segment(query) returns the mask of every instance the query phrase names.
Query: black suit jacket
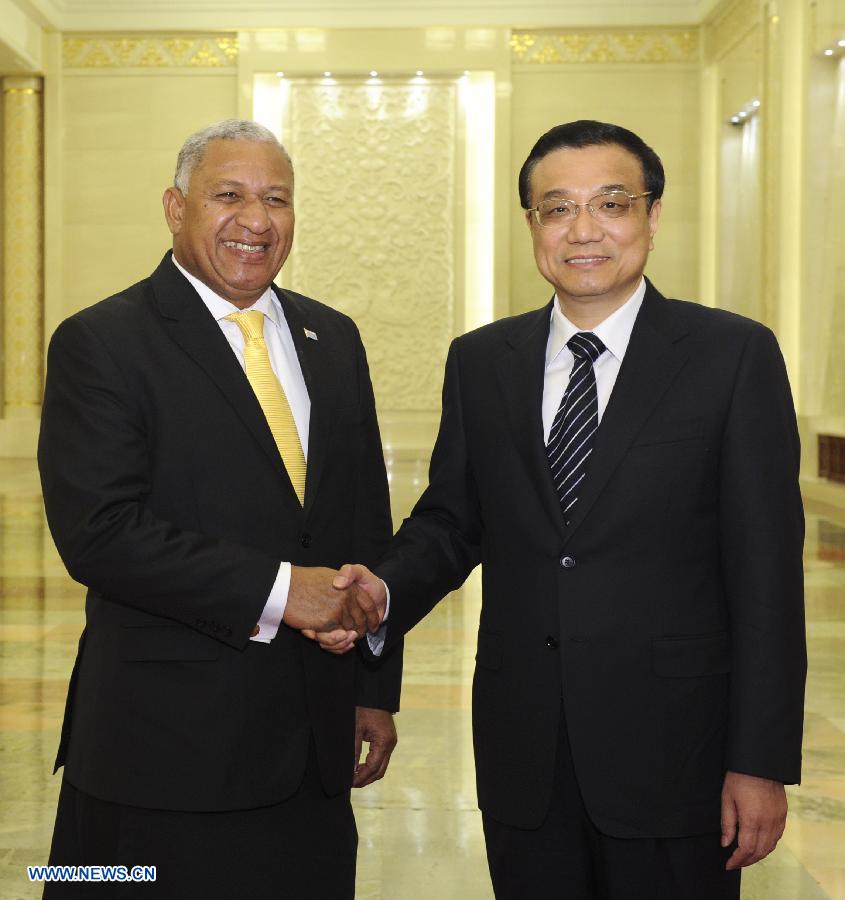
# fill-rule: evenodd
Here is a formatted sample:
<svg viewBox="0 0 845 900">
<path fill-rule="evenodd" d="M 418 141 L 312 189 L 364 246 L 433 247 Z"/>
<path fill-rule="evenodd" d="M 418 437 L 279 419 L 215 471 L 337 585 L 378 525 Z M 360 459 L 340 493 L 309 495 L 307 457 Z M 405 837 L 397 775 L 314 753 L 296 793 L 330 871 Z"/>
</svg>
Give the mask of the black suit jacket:
<svg viewBox="0 0 845 900">
<path fill-rule="evenodd" d="M 601 831 L 621 837 L 670 836 L 720 830 L 720 791 L 725 769 L 791 782 L 799 778 L 805 655 L 802 589 L 803 516 L 797 481 L 800 450 L 787 376 L 774 336 L 762 325 L 726 312 L 663 298 L 649 283 L 621 369 L 596 437 L 590 468 L 569 526 L 565 526 L 545 455 L 541 415 L 544 367 L 551 306 L 487 326 L 454 341 L 447 361 L 441 426 L 431 463 L 429 486 L 376 570 L 391 589 L 388 647 L 481 562 L 483 593 L 473 691 L 473 715 L 479 804 L 492 817 L 523 827 L 538 827 L 548 807 L 562 696 L 575 766 L 586 807 Z"/>
<path fill-rule="evenodd" d="M 88 586 L 85 629 L 73 673 L 57 765 L 64 763 L 69 782 L 96 797 L 132 805 L 187 810 L 252 808 L 281 801 L 299 786 L 312 734 L 326 791 L 334 795 L 351 785 L 355 704 L 397 710 L 402 652 L 373 669 L 356 654 L 337 659 L 283 624 L 271 644 L 249 641 L 283 559 L 299 565 L 337 566 L 358 556 L 375 560 L 391 536 L 388 489 L 367 362 L 357 330 L 350 318 L 297 293 L 277 291 L 292 334 L 311 401 L 305 508 L 300 506 L 257 399 L 217 323 L 167 254 L 151 277 L 63 322 L 51 341 L 38 457 L 48 520 L 56 545 L 72 577 Z M 317 333 L 318 341 L 305 339 L 305 327 Z"/>
</svg>

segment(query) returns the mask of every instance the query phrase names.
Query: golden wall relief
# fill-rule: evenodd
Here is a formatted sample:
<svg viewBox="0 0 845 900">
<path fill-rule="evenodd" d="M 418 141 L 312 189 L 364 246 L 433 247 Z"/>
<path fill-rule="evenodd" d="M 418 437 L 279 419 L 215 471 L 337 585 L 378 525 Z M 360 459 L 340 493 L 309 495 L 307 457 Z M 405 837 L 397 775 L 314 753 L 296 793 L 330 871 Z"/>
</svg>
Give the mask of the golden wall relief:
<svg viewBox="0 0 845 900">
<path fill-rule="evenodd" d="M 455 329 L 456 152 L 457 91 L 454 82 L 403 83 L 295 82 L 290 86 L 289 129 L 284 136 L 296 164 L 297 231 L 286 280 L 299 291 L 325 301 L 351 315 L 360 328 L 366 346 L 380 411 L 439 411 L 443 367 L 447 349 Z"/>
<path fill-rule="evenodd" d="M 580 63 L 645 63 L 686 62 L 695 63 L 699 61 L 699 37 L 697 28 L 683 29 L 648 29 L 628 31 L 514 31 L 511 38 L 512 60 L 514 64 L 545 65 Z"/>
<path fill-rule="evenodd" d="M 5 416 L 28 417 L 36 415 L 41 400 L 43 285 L 42 194 L 42 138 L 41 79 L 8 77 L 3 79 L 4 203 L 3 326 L 3 395 Z"/>
<path fill-rule="evenodd" d="M 67 68 L 98 69 L 135 68 L 232 68 L 237 66 L 239 46 L 237 36 L 233 34 L 215 35 L 137 36 L 65 36 L 62 45 L 63 64 Z"/>
</svg>

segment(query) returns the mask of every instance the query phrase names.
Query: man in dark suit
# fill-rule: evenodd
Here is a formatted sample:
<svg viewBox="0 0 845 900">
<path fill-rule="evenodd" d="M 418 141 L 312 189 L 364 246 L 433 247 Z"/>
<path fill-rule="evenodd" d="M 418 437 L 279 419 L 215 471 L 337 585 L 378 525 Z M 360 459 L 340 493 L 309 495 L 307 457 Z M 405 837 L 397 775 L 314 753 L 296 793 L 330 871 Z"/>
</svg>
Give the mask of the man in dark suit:
<svg viewBox="0 0 845 900">
<path fill-rule="evenodd" d="M 520 194 L 539 270 L 556 291 L 544 308 L 489 325 L 454 341 L 447 361 L 441 426 L 431 463 L 429 486 L 375 571 L 391 591 L 384 646 L 389 648 L 481 562 L 483 593 L 473 692 L 477 785 L 496 897 L 637 900 L 712 900 L 739 896 L 739 869 L 770 853 L 785 827 L 785 783 L 799 781 L 805 654 L 802 590 L 803 515 L 797 481 L 800 447 L 783 359 L 769 329 L 734 314 L 664 298 L 642 275 L 660 215 L 664 176 L 659 158 L 638 136 L 617 126 L 582 120 L 556 127 L 539 139 L 519 174 Z M 354 577 L 381 602 L 385 586 L 363 566 L 352 566 L 334 584 L 345 587 Z M 342 653 L 356 636 L 339 631 L 319 636 L 326 648 Z"/>
<path fill-rule="evenodd" d="M 302 627 L 377 628 L 382 612 L 362 591 L 332 588 L 336 567 L 347 558 L 377 559 L 392 535 L 388 491 L 371 384 L 363 347 L 353 321 L 322 304 L 271 284 L 290 251 L 294 227 L 292 166 L 273 134 L 255 123 L 229 120 L 192 135 L 179 153 L 175 185 L 164 194 L 164 211 L 174 244 L 152 276 L 63 322 L 51 341 L 39 453 L 46 510 L 53 537 L 71 576 L 87 586 L 86 623 L 72 677 L 57 766 L 65 767 L 51 854 L 53 864 L 157 865 L 157 882 L 139 889 L 146 895 L 170 898 L 341 898 L 354 896 L 356 836 L 349 791 L 383 776 L 396 739 L 391 713 L 398 708 L 401 650 L 379 666 L 330 656 L 299 634 Z M 135 895 L 131 885 L 48 884 L 46 896 Z M 370 743 L 367 759 L 359 763 L 362 740 Z"/>
</svg>

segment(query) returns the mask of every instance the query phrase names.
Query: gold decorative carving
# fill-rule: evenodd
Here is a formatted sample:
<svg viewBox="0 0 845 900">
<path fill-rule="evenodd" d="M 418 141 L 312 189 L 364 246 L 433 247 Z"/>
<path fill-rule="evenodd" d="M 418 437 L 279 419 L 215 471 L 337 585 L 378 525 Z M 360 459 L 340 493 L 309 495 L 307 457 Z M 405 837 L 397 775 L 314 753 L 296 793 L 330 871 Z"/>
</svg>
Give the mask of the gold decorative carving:
<svg viewBox="0 0 845 900">
<path fill-rule="evenodd" d="M 66 36 L 63 41 L 63 61 L 66 68 L 165 68 L 172 67 L 229 68 L 236 67 L 239 49 L 237 36 L 232 35 L 181 35 L 169 37 Z"/>
<path fill-rule="evenodd" d="M 4 193 L 3 272 L 4 333 L 3 392 L 5 416 L 30 417 L 36 415 L 41 399 L 42 371 L 43 244 L 42 231 L 42 123 L 40 78 L 5 78 L 3 82 Z"/>
<path fill-rule="evenodd" d="M 699 58 L 699 41 L 697 29 L 645 29 L 633 31 L 514 31 L 511 38 L 512 61 L 516 64 L 539 65 L 581 63 L 640 63 L 697 62 Z"/>
<path fill-rule="evenodd" d="M 706 28 L 705 55 L 708 60 L 716 60 L 722 57 L 747 36 L 750 31 L 762 22 L 762 8 L 759 0 L 735 0 L 718 7 Z"/>
<path fill-rule="evenodd" d="M 300 212 L 287 281 L 296 290 L 325 301 L 350 315 L 358 323 L 367 351 L 380 411 L 439 411 L 444 358 L 454 331 L 456 85 L 434 82 L 425 85 L 340 83 L 332 85 L 305 82 L 291 85 L 290 130 L 285 136 L 296 165 L 296 206 Z"/>
</svg>

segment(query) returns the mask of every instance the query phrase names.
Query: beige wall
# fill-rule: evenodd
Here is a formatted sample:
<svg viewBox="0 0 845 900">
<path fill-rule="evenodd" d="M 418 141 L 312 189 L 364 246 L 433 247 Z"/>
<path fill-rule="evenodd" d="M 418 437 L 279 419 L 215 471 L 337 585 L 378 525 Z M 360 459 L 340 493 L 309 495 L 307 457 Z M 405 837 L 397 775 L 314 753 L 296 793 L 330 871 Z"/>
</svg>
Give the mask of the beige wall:
<svg viewBox="0 0 845 900">
<path fill-rule="evenodd" d="M 660 154 L 666 171 L 667 183 L 662 218 L 647 272 L 662 292 L 669 296 L 698 299 L 699 81 L 697 66 L 684 63 L 646 64 L 588 63 L 516 67 L 512 75 L 511 194 L 512 229 L 511 250 L 511 312 L 522 312 L 544 304 L 552 291 L 536 272 L 528 233 L 522 219 L 516 188 L 517 172 L 537 138 L 554 125 L 584 117 L 616 123 L 635 131 Z"/>
<path fill-rule="evenodd" d="M 785 355 L 809 447 L 819 427 L 845 429 L 841 379 L 841 299 L 831 286 L 842 282 L 818 261 L 839 257 L 843 227 L 833 215 L 815 216 L 814 195 L 836 196 L 843 139 L 831 111 L 841 80 L 837 62 L 823 59 L 820 53 L 845 34 L 845 7 L 840 0 L 779 0 L 777 7 L 759 0 L 724 0 L 700 27 L 532 31 L 496 28 L 276 29 L 210 34 L 43 34 L 45 130 L 45 336 L 67 315 L 148 274 L 169 242 L 158 199 L 171 177 L 175 150 L 192 129 L 230 115 L 252 115 L 255 79 L 285 68 L 296 78 L 313 78 L 329 67 L 349 78 L 373 68 L 398 76 L 419 67 L 439 78 L 458 77 L 464 68 L 494 79 L 496 120 L 487 137 L 494 150 L 491 308 L 495 317 L 538 307 L 551 292 L 536 272 L 516 193 L 516 172 L 534 141 L 552 125 L 582 116 L 618 122 L 640 133 L 660 153 L 668 173 L 664 212 L 648 272 L 663 293 L 728 307 L 760 318 L 776 331 Z M 726 125 L 727 115 L 759 93 L 756 158 L 737 155 L 741 132 Z M 757 186 L 747 196 L 730 192 L 736 179 Z"/>
<path fill-rule="evenodd" d="M 53 285 L 59 296 L 53 298 L 55 311 L 62 318 L 150 274 L 170 242 L 159 202 L 164 188 L 172 181 L 176 151 L 189 133 L 210 122 L 232 116 L 236 107 L 236 72 L 205 74 L 190 72 L 125 73 L 113 70 L 69 72 L 63 77 L 61 106 L 62 136 L 60 147 L 53 147 L 60 155 L 62 195 L 59 227 L 48 230 L 48 240 L 62 241 L 62 279 Z"/>
</svg>

